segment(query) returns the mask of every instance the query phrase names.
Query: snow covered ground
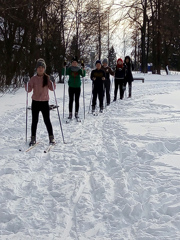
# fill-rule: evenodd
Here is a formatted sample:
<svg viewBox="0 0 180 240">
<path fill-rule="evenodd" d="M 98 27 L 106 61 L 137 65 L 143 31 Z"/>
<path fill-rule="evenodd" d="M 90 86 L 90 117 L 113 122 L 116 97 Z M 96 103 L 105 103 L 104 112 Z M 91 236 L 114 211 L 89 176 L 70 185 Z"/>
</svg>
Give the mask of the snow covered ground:
<svg viewBox="0 0 180 240">
<path fill-rule="evenodd" d="M 0 130 L 1 134 L 0 157 L 0 239 L 5 240 L 180 240 L 180 75 L 161 76 L 148 74 L 136 74 L 135 77 L 140 76 L 145 78 L 145 82 L 137 81 L 133 82 L 133 99 L 125 99 L 111 104 L 104 113 L 94 117 L 88 113 L 91 91 L 91 81 L 85 82 L 86 120 L 81 123 L 72 122 L 68 124 L 62 119 L 65 139 L 69 144 L 63 144 L 56 110 L 51 112 L 51 118 L 54 129 L 55 137 L 58 143 L 49 154 L 43 152 L 48 143 L 48 136 L 41 116 L 38 127 L 37 140 L 41 140 L 41 144 L 29 152 L 19 151 L 28 148 L 25 144 L 25 105 L 26 95 L 24 89 L 21 89 L 13 95 L 8 94 L 0 98 Z M 56 93 L 60 107 L 60 113 L 62 118 L 62 99 L 63 85 L 58 83 Z M 31 112 L 29 112 L 28 121 L 28 139 L 30 136 Z M 65 112 L 66 118 L 68 113 L 68 98 L 66 89 L 66 105 Z M 80 114 L 83 118 L 82 97 Z M 55 103 L 52 92 L 50 103 Z M 29 105 L 31 100 L 29 95 Z"/>
</svg>

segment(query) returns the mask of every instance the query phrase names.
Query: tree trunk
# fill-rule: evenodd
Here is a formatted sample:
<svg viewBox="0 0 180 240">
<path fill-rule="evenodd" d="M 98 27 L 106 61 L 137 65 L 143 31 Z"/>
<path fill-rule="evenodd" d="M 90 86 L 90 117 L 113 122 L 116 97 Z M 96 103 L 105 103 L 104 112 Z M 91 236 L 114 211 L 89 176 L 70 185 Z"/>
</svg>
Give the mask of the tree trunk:
<svg viewBox="0 0 180 240">
<path fill-rule="evenodd" d="M 146 41 L 145 43 L 146 37 L 146 25 L 147 19 L 146 15 L 147 7 L 147 0 L 144 0 L 144 4 L 143 9 L 144 7 L 143 11 L 144 9 L 143 14 L 143 25 L 141 29 L 141 47 L 142 51 L 141 66 L 141 70 L 143 73 L 147 72 L 146 54 Z"/>
<path fill-rule="evenodd" d="M 160 33 L 161 25 L 161 0 L 157 0 L 157 7 L 158 17 L 157 22 L 158 20 L 157 25 L 158 29 L 157 36 L 157 74 L 161 74 L 161 31 Z"/>
<path fill-rule="evenodd" d="M 101 22 L 100 9 L 100 5 L 99 0 L 98 1 L 98 45 L 99 43 L 98 50 L 98 55 L 100 61 L 101 58 Z"/>
</svg>

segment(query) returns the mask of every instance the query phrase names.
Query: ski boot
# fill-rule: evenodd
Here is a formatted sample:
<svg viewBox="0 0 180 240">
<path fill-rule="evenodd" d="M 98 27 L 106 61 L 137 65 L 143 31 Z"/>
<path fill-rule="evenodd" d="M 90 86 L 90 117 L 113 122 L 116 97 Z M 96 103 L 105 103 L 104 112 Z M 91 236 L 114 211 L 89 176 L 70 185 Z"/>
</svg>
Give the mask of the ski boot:
<svg viewBox="0 0 180 240">
<path fill-rule="evenodd" d="M 68 119 L 71 120 L 72 118 L 72 112 L 70 112 L 69 115 Z"/>
<path fill-rule="evenodd" d="M 81 122 L 81 119 L 79 117 L 78 112 L 75 112 L 75 118 L 77 122 Z"/>
<path fill-rule="evenodd" d="M 92 106 L 92 113 L 95 113 L 95 106 Z"/>
<path fill-rule="evenodd" d="M 36 143 L 36 137 L 35 136 L 31 136 L 31 140 L 29 144 L 29 146 L 34 146 Z"/>
<path fill-rule="evenodd" d="M 54 145 L 56 143 L 53 135 L 52 135 L 50 136 L 49 137 L 49 143 L 50 145 Z"/>
<path fill-rule="evenodd" d="M 128 98 L 131 98 L 131 94 L 130 92 Z"/>
<path fill-rule="evenodd" d="M 75 118 L 78 119 L 79 118 L 78 113 L 79 112 L 75 112 Z"/>
<path fill-rule="evenodd" d="M 103 113 L 103 106 L 100 106 L 100 111 L 98 112 Z"/>
</svg>

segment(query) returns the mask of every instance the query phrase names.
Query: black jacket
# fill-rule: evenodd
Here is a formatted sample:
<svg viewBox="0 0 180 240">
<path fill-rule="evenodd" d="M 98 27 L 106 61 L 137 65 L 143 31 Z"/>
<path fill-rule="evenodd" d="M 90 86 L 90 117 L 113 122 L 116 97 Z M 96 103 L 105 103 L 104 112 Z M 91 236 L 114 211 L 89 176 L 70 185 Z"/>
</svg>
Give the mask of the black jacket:
<svg viewBox="0 0 180 240">
<path fill-rule="evenodd" d="M 95 85 L 102 85 L 103 87 L 103 83 L 105 81 L 101 79 L 104 77 L 105 79 L 105 74 L 104 70 L 100 69 L 101 70 L 95 69 L 93 71 L 92 69 L 91 76 L 92 77 L 90 77 L 94 84 Z M 92 79 L 95 78 L 95 80 Z"/>
<path fill-rule="evenodd" d="M 125 78 L 126 70 L 124 63 L 122 68 L 118 68 L 116 65 L 115 75 L 115 79 L 120 80 Z"/>
<path fill-rule="evenodd" d="M 131 62 L 127 63 L 129 64 L 126 63 L 126 69 L 125 80 L 128 82 L 132 82 L 133 80 L 134 82 L 132 73 L 133 67 L 133 66 Z"/>
</svg>

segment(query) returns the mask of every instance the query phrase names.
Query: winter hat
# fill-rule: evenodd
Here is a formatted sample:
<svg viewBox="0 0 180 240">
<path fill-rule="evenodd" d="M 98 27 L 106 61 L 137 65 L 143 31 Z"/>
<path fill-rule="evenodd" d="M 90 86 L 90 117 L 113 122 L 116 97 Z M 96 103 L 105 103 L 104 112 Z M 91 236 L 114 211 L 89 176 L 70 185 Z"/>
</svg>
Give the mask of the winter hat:
<svg viewBox="0 0 180 240">
<path fill-rule="evenodd" d="M 98 59 L 95 63 L 95 65 L 99 63 L 101 64 L 101 61 L 99 60 Z"/>
<path fill-rule="evenodd" d="M 118 61 L 122 61 L 123 62 L 122 58 L 119 58 L 117 61 L 117 65 L 118 63 Z"/>
<path fill-rule="evenodd" d="M 41 66 L 46 69 L 46 64 L 44 60 L 45 59 L 40 58 L 39 60 L 38 58 L 36 65 L 36 69 Z"/>
<path fill-rule="evenodd" d="M 108 59 L 107 58 L 103 59 L 103 63 L 102 61 L 103 64 L 108 64 Z"/>
<path fill-rule="evenodd" d="M 117 60 L 117 66 L 118 68 L 122 68 L 123 66 L 123 60 L 120 58 Z M 122 64 L 119 64 L 118 62 L 121 61 L 122 63 Z"/>
<path fill-rule="evenodd" d="M 74 61 L 78 62 L 78 60 L 77 56 L 76 56 L 72 58 L 71 63 Z"/>
</svg>

